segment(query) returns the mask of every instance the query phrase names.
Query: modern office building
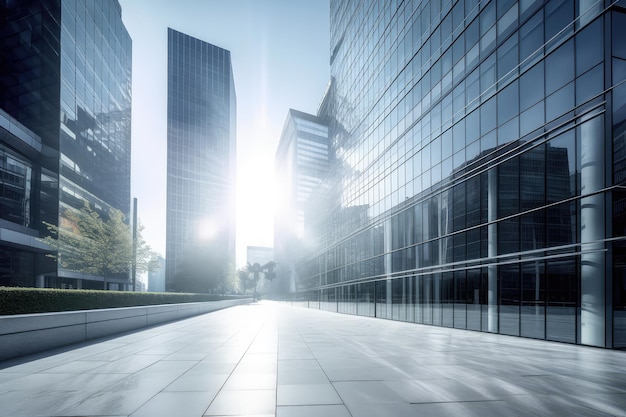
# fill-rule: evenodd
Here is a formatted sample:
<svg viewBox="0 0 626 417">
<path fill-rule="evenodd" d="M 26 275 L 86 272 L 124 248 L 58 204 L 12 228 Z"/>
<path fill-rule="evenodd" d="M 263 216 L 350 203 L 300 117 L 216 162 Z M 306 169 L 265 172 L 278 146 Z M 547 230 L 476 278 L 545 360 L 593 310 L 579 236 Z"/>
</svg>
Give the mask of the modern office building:
<svg viewBox="0 0 626 417">
<path fill-rule="evenodd" d="M 64 268 L 57 262 L 45 257 L 36 239 L 48 233 L 43 221 L 70 231 L 71 227 L 65 216 L 67 210 L 81 209 L 85 201 L 104 215 L 111 208 L 119 210 L 128 217 L 130 208 L 131 80 L 131 40 L 122 22 L 120 5 L 117 0 L 92 2 L 67 0 L 48 2 L 26 0 L 0 2 L 0 106 L 10 117 L 0 116 L 13 127 L 22 125 L 21 133 L 13 137 L 4 135 L 0 138 L 6 175 L 2 175 L 2 229 L 0 249 L 0 284 L 7 285 L 85 288 L 125 288 L 130 282 L 125 274 L 103 278 Z M 14 243 L 13 233 L 20 233 L 31 238 L 31 243 Z"/>
<path fill-rule="evenodd" d="M 305 241 L 305 215 L 309 198 L 314 190 L 320 186 L 322 179 L 328 170 L 329 162 L 328 139 L 328 127 L 316 116 L 290 109 L 285 122 L 275 157 L 275 173 L 280 199 L 274 221 L 275 260 L 278 264 L 276 284 L 277 289 L 293 292 L 296 288 L 297 277 L 295 263 L 302 252 Z"/>
<path fill-rule="evenodd" d="M 166 273 L 166 290 L 181 289 L 185 286 L 181 280 L 200 274 L 200 280 L 210 280 L 210 275 L 216 268 L 201 268 L 202 262 L 211 262 L 234 269 L 235 243 L 234 203 L 236 150 L 236 99 L 232 72 L 230 52 L 172 29 L 168 29 L 168 112 L 167 188 Z"/>
<path fill-rule="evenodd" d="M 324 194 L 315 222 L 315 247 L 299 265 L 299 298 L 308 305 L 334 311 L 442 326 L 611 348 L 626 348 L 626 122 L 626 1 L 523 0 L 381 1 L 331 0 L 331 99 L 320 115 L 329 120 L 332 163 L 320 194 Z"/>
</svg>

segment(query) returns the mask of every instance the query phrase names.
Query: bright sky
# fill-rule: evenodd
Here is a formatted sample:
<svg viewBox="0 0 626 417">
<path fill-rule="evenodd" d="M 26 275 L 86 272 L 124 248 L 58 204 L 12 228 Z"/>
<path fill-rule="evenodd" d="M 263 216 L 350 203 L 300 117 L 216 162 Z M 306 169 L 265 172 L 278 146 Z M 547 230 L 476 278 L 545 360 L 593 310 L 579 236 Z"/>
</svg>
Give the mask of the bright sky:
<svg viewBox="0 0 626 417">
<path fill-rule="evenodd" d="M 138 215 L 145 228 L 143 235 L 154 250 L 165 256 L 167 111 L 167 31 L 169 27 L 220 47 L 230 50 L 237 98 L 237 266 L 245 264 L 245 246 L 273 246 L 273 208 L 274 156 L 288 109 L 292 108 L 315 114 L 329 79 L 329 0 L 120 0 L 123 21 L 133 41 L 132 175 L 132 197 L 138 197 Z"/>
</svg>

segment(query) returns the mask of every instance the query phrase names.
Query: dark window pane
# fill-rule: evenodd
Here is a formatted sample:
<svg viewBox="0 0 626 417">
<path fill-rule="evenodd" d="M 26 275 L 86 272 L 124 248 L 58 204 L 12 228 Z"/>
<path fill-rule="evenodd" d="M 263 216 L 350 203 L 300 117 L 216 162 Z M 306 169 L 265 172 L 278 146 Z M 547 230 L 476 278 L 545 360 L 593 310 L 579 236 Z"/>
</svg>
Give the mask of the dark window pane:
<svg viewBox="0 0 626 417">
<path fill-rule="evenodd" d="M 499 218 L 508 216 L 517 213 L 519 210 L 519 158 L 514 158 L 505 162 L 498 166 L 498 216 Z"/>
<path fill-rule="evenodd" d="M 540 12 L 534 16 L 520 28 L 520 62 L 522 62 L 533 54 L 542 47 L 544 38 L 542 14 Z M 540 52 L 533 56 L 541 56 Z"/>
<path fill-rule="evenodd" d="M 520 207 L 521 211 L 527 210 L 541 206 L 545 204 L 545 146 L 538 146 L 520 155 Z"/>
<path fill-rule="evenodd" d="M 535 104 L 544 97 L 544 63 L 540 62 L 520 77 L 520 109 L 524 110 Z"/>
<path fill-rule="evenodd" d="M 547 297 L 546 326 L 546 339 L 551 340 L 575 343 L 576 339 L 576 311 L 578 296 L 579 281 L 577 272 L 578 266 L 577 258 L 567 258 L 565 259 L 548 260 L 546 263 Z"/>
<path fill-rule="evenodd" d="M 546 158 L 546 182 L 547 186 L 546 197 L 548 203 L 556 202 L 575 195 L 576 191 L 576 146 L 575 135 L 573 131 L 569 131 L 549 141 L 547 145 Z"/>
<path fill-rule="evenodd" d="M 498 253 L 499 255 L 519 252 L 519 238 L 520 234 L 519 225 L 519 219 L 517 218 L 499 222 L 497 231 L 498 237 Z"/>
<path fill-rule="evenodd" d="M 573 0 L 552 0 L 546 5 L 545 10 L 546 15 L 545 24 L 545 30 L 546 42 L 549 40 L 567 26 L 569 27 L 569 31 L 573 31 L 573 25 L 571 25 L 574 19 L 574 4 Z"/>
<path fill-rule="evenodd" d="M 546 94 L 550 94 L 574 79 L 574 56 L 573 43 L 571 40 L 560 47 L 546 58 L 545 62 L 546 76 Z"/>
<path fill-rule="evenodd" d="M 613 56 L 620 57 L 618 58 L 626 59 L 626 42 L 624 41 L 626 38 L 626 14 L 616 12 L 612 14 L 613 18 L 612 31 L 613 29 L 612 38 L 613 39 L 612 46 L 613 50 L 612 51 Z"/>
<path fill-rule="evenodd" d="M 550 121 L 566 113 L 574 108 L 575 104 L 575 98 L 574 83 L 570 83 L 546 98 L 546 120 Z"/>
<path fill-rule="evenodd" d="M 518 64 L 518 47 L 517 36 L 512 36 L 503 44 L 499 47 L 497 52 L 498 60 L 498 79 L 500 79 L 511 72 L 512 73 L 514 69 Z"/>
<path fill-rule="evenodd" d="M 490 131 L 496 127 L 496 117 L 497 113 L 496 100 L 497 99 L 493 98 L 487 102 L 480 107 L 481 125 L 481 134 L 484 134 Z"/>
<path fill-rule="evenodd" d="M 544 262 L 537 261 L 537 262 L 523 264 L 521 268 L 522 304 L 521 309 L 520 332 L 521 336 L 541 339 L 545 338 L 545 269 Z"/>
<path fill-rule="evenodd" d="M 603 65 L 598 65 L 598 66 L 579 77 L 576 81 L 576 105 L 579 105 L 589 100 L 593 97 L 601 93 L 604 89 L 604 69 Z"/>
<path fill-rule="evenodd" d="M 498 102 L 498 125 L 502 125 L 513 117 L 519 113 L 519 101 L 518 82 L 516 81 L 509 85 L 503 90 L 499 92 L 497 96 Z"/>
<path fill-rule="evenodd" d="M 515 335 L 519 335 L 519 322 L 520 300 L 520 277 L 518 265 L 505 265 L 498 267 L 499 272 L 500 292 L 500 317 L 499 321 L 501 334 Z"/>
<path fill-rule="evenodd" d="M 581 32 L 576 35 L 576 74 L 580 75 L 602 61 L 604 52 L 603 31 L 603 19 L 598 19 L 581 31 Z M 626 34 L 625 33 L 624 37 L 620 39 L 626 39 Z M 619 42 L 620 44 L 625 42 Z"/>
</svg>

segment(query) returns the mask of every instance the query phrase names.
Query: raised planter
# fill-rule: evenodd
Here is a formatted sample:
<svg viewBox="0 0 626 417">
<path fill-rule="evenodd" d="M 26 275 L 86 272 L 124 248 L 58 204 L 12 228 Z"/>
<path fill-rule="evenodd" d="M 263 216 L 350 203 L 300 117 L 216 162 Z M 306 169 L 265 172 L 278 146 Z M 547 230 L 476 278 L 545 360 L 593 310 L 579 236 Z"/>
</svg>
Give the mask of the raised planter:
<svg viewBox="0 0 626 417">
<path fill-rule="evenodd" d="M 237 305 L 250 303 L 253 299 L 238 299 L 204 302 L 172 304 L 104 309 L 0 316 L 0 360 L 4 360 L 115 334 L 146 327 L 157 324 L 181 319 Z"/>
</svg>

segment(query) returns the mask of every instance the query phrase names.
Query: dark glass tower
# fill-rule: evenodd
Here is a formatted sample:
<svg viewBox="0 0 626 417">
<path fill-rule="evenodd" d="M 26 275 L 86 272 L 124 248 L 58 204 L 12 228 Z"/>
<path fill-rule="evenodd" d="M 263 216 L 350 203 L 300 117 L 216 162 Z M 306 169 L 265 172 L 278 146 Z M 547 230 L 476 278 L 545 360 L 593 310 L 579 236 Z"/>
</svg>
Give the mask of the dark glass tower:
<svg viewBox="0 0 626 417">
<path fill-rule="evenodd" d="M 324 188 L 324 205 L 316 217 L 316 247 L 300 265 L 301 288 L 314 305 L 330 310 L 435 325 L 604 347 L 626 347 L 626 248 L 625 137 L 626 103 L 626 10 L 623 2 L 559 0 L 489 1 L 381 1 L 331 0 L 331 98 L 321 115 L 329 119 L 333 159 Z"/>
<path fill-rule="evenodd" d="M 169 28 L 168 33 L 168 125 L 167 194 L 166 269 L 166 290 L 206 291 L 211 289 L 217 275 L 225 273 L 230 268 L 234 268 L 235 240 L 234 218 L 236 130 L 236 99 L 231 65 L 230 52 Z"/>
<path fill-rule="evenodd" d="M 120 5 L 117 0 L 92 2 L 68 0 L 45 1 L 0 1 L 0 107 L 41 139 L 41 150 L 37 155 L 25 153 L 6 141 L 8 152 L 20 152 L 30 160 L 31 167 L 29 197 L 24 199 L 23 216 L 28 218 L 28 224 L 40 235 L 44 233 L 43 221 L 66 228 L 64 211 L 81 208 L 85 201 L 103 214 L 110 208 L 118 209 L 128 217 L 130 209 L 131 91 L 131 40 L 122 22 Z M 75 288 L 102 288 L 104 279 L 67 270 L 36 253 L 33 274 L 30 285 L 47 286 L 71 286 Z M 109 288 L 122 288 L 129 282 L 125 276 L 107 278 Z M 25 263 L 9 259 L 10 270 L 22 268 Z M 3 178 L 3 188 L 10 186 Z M 5 277 L 12 284 L 13 278 Z M 3 255 L 11 250 L 2 250 Z"/>
</svg>

